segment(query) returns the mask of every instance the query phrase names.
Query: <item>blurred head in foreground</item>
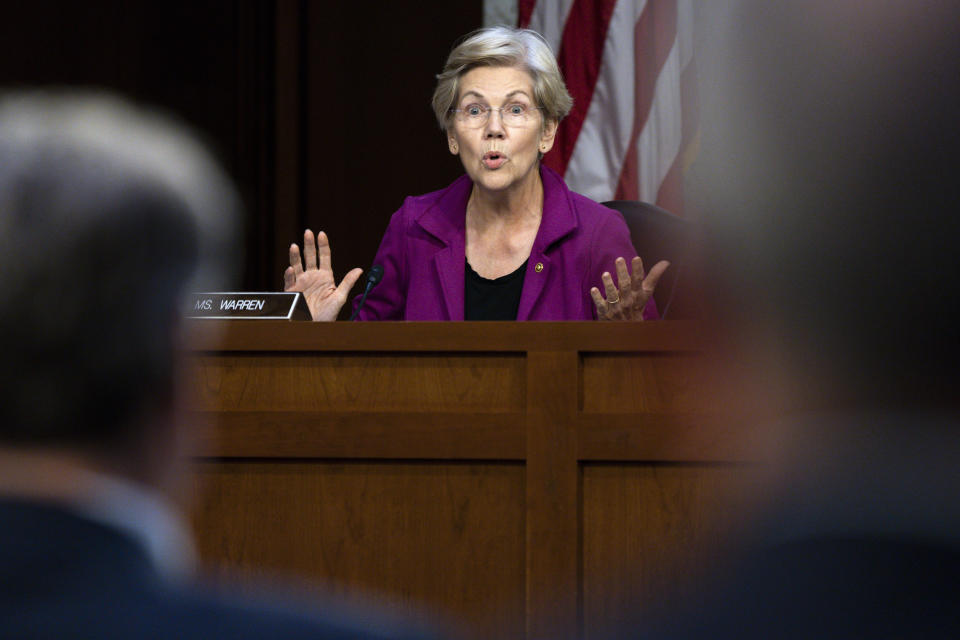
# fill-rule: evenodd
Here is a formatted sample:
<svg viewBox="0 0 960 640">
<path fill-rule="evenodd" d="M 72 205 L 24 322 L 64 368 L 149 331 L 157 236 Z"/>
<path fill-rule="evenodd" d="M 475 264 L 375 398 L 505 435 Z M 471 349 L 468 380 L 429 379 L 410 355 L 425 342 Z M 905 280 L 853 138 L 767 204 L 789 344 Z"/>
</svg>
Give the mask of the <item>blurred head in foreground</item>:
<svg viewBox="0 0 960 640">
<path fill-rule="evenodd" d="M 747 0 L 733 3 L 728 25 L 717 24 L 719 46 L 703 62 L 714 67 L 704 102 L 713 124 L 705 128 L 701 156 L 697 162 L 699 197 L 714 249 L 707 263 L 718 273 L 721 318 L 753 349 L 787 370 L 793 408 L 873 408 L 957 407 L 960 305 L 952 292 L 960 279 L 960 118 L 960 10 L 955 2 L 932 0 L 917 3 L 833 1 L 778 3 Z"/>
<path fill-rule="evenodd" d="M 715 278 L 719 322 L 738 348 L 734 350 L 753 385 L 743 398 L 768 395 L 780 416 L 755 431 L 767 475 L 760 483 L 764 508 L 733 568 L 716 583 L 695 586 L 698 595 L 674 602 L 662 637 L 957 637 L 956 575 L 960 570 L 960 394 L 960 309 L 955 292 L 960 273 L 960 4 L 933 0 L 917 2 L 822 0 L 788 3 L 744 0 L 727 4 L 726 21 L 713 22 L 715 46 L 699 58 L 705 63 L 704 127 L 695 200 L 702 213 L 709 248 L 706 262 Z"/>
<path fill-rule="evenodd" d="M 180 334 L 181 296 L 192 288 L 226 276 L 222 268 L 236 232 L 238 200 L 229 181 L 203 147 L 183 127 L 162 116 L 105 94 L 36 91 L 28 93 L 0 93 L 0 381 L 0 452 L 7 452 L 8 464 L 0 465 L 0 475 L 13 475 L 13 461 L 35 452 L 69 452 L 98 468 L 152 485 L 163 483 L 175 445 L 176 351 Z"/>
<path fill-rule="evenodd" d="M 179 360 L 185 332 L 180 322 L 186 292 L 222 284 L 236 231 L 239 202 L 229 180 L 199 143 L 178 124 L 116 98 L 90 94 L 34 93 L 0 95 L 0 540 L 0 636 L 42 638 L 83 637 L 140 638 L 409 638 L 415 635 L 380 615 L 339 604 L 306 603 L 293 593 L 278 592 L 257 603 L 205 589 L 192 582 L 193 556 L 188 530 L 171 502 L 192 478 L 185 471 L 192 425 L 179 415 L 185 384 Z"/>
</svg>

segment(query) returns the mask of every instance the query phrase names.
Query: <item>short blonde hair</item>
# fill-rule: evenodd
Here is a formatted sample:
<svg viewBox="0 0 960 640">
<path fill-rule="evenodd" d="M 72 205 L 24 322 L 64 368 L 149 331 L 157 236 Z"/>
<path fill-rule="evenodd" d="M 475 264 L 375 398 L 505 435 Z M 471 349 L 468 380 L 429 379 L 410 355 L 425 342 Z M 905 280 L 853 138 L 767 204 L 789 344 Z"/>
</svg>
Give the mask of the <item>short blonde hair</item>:
<svg viewBox="0 0 960 640">
<path fill-rule="evenodd" d="M 460 78 L 473 68 L 484 66 L 500 66 L 519 67 L 527 71 L 533 78 L 534 99 L 543 112 L 544 120 L 551 119 L 558 123 L 571 111 L 573 100 L 566 87 L 555 57 L 549 45 L 543 37 L 535 31 L 504 26 L 497 26 L 480 29 L 469 34 L 451 51 L 442 72 L 437 77 L 438 81 L 432 99 L 432 106 L 441 129 L 448 130 L 452 117 L 451 110 L 459 98 Z"/>
</svg>

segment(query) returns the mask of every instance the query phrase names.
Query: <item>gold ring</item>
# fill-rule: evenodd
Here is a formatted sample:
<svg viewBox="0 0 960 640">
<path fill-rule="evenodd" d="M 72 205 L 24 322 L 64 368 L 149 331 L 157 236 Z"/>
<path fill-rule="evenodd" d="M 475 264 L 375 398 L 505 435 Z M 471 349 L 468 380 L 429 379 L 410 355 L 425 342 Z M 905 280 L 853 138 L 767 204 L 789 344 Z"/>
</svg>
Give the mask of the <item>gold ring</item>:
<svg viewBox="0 0 960 640">
<path fill-rule="evenodd" d="M 620 302 L 620 295 L 618 290 L 617 292 L 617 296 L 616 300 L 607 300 L 608 304 L 616 304 Z"/>
</svg>

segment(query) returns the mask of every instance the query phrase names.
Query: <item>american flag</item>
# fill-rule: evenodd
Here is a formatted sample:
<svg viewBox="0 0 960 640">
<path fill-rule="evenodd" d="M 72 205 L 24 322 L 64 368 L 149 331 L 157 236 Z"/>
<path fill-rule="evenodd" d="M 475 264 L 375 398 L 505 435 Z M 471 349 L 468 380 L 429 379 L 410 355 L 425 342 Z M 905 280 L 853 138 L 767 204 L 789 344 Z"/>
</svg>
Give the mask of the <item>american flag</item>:
<svg viewBox="0 0 960 640">
<path fill-rule="evenodd" d="M 485 25 L 506 24 L 530 28 L 542 34 L 555 52 L 574 103 L 573 110 L 560 126 L 554 148 L 543 161 L 562 175 L 571 188 L 595 200 L 639 200 L 656 204 L 679 215 L 683 209 L 683 171 L 695 155 L 698 121 L 693 43 L 693 0 L 485 0 L 484 17 Z"/>
</svg>

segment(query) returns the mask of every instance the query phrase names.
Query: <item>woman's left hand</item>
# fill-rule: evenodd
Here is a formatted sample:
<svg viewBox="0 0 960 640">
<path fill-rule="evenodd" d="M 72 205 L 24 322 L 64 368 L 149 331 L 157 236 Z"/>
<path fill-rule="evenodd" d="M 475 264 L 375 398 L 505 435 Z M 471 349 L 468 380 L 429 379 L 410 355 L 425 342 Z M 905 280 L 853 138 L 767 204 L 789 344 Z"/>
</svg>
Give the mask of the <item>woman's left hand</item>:
<svg viewBox="0 0 960 640">
<path fill-rule="evenodd" d="M 669 262 L 665 261 L 658 262 L 645 277 L 640 256 L 633 258 L 631 267 L 632 275 L 627 272 L 626 261 L 623 257 L 616 258 L 615 265 L 617 274 L 618 286 L 613 282 L 610 272 L 603 272 L 602 277 L 605 293 L 605 298 L 596 287 L 591 288 L 590 293 L 597 310 L 597 320 L 615 321 L 619 320 L 632 321 L 642 321 L 644 309 L 660 278 L 669 266 Z"/>
</svg>

